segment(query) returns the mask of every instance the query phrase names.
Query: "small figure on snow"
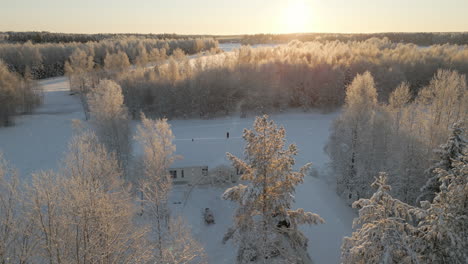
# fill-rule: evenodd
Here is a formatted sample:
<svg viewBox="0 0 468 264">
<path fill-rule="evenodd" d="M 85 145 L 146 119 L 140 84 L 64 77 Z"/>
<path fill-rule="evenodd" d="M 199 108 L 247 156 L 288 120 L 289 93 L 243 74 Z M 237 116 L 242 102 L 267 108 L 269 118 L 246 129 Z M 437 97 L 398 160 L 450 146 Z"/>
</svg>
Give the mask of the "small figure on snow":
<svg viewBox="0 0 468 264">
<path fill-rule="evenodd" d="M 229 133 L 228 131 L 226 135 L 227 139 L 229 139 Z"/>
<path fill-rule="evenodd" d="M 213 224 L 215 223 L 213 214 L 209 208 L 205 208 L 205 210 L 203 214 L 204 219 L 206 224 Z"/>
</svg>

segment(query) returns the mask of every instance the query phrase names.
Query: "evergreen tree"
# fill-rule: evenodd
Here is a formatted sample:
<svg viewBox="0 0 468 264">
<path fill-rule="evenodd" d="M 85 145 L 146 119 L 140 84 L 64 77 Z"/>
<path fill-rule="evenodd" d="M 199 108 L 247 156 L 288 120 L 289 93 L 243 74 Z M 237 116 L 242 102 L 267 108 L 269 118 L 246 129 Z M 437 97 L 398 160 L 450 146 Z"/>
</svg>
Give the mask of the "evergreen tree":
<svg viewBox="0 0 468 264">
<path fill-rule="evenodd" d="M 450 170 L 446 170 L 439 168 L 435 170 L 436 176 L 440 185 L 432 203 L 426 201 L 421 203 L 424 210 L 419 224 L 420 238 L 418 245 L 418 249 L 423 257 L 423 263 L 468 263 L 468 154 L 465 147 L 462 153 L 457 152 L 457 159 L 450 159 Z M 454 129 L 454 134 L 451 138 L 457 133 Z"/>
<path fill-rule="evenodd" d="M 451 130 L 451 134 L 447 142 L 434 151 L 440 157 L 436 164 L 427 170 L 426 173 L 428 175 L 428 179 L 425 185 L 421 189 L 422 194 L 418 197 L 417 202 L 427 200 L 431 202 L 440 190 L 440 179 L 441 175 L 438 170 L 440 169 L 446 171 L 451 171 L 454 167 L 453 163 L 459 161 L 462 157 L 467 148 L 468 143 L 466 139 L 466 133 L 462 123 L 457 123 L 452 126 Z"/>
<path fill-rule="evenodd" d="M 239 206 L 236 212 L 233 227 L 229 229 L 224 238 L 224 242 L 235 235 L 239 243 L 237 258 L 238 263 L 256 262 L 261 263 L 310 263 L 310 258 L 307 253 L 307 239 L 298 229 L 299 224 L 317 224 L 325 222 L 322 218 L 316 214 L 306 212 L 302 209 L 295 210 L 291 209 L 294 198 L 295 187 L 302 182 L 306 171 L 309 167 L 309 163 L 297 171 L 293 171 L 294 157 L 298 153 L 295 144 L 285 148 L 285 128 L 279 128 L 266 115 L 255 119 L 253 130 L 245 129 L 243 137 L 247 143 L 245 150 L 245 161 L 238 158 L 228 153 L 229 158 L 237 169 L 243 172 L 240 180 L 247 181 L 247 185 L 240 184 L 225 191 L 222 198 L 237 202 Z"/>
<path fill-rule="evenodd" d="M 389 194 L 391 188 L 387 183 L 387 177 L 385 173 L 381 173 L 371 186 L 377 189 L 370 199 L 361 199 L 353 203 L 353 208 L 359 208 L 359 216 L 353 221 L 353 226 L 359 228 L 349 237 L 345 237 L 343 241 L 342 250 L 342 263 L 418 263 L 419 259 L 418 253 L 413 248 L 417 228 L 411 224 L 416 219 L 414 214 L 417 209 L 394 198 Z"/>
</svg>

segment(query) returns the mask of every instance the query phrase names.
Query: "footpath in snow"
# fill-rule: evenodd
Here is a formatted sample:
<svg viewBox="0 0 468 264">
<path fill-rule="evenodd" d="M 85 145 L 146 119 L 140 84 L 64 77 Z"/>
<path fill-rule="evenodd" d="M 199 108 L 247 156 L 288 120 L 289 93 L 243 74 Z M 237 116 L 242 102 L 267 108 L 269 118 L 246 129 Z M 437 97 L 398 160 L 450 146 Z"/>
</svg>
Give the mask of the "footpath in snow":
<svg viewBox="0 0 468 264">
<path fill-rule="evenodd" d="M 7 160 L 20 171 L 23 180 L 27 180 L 32 172 L 41 170 L 56 169 L 58 163 L 62 158 L 72 134 L 72 119 L 84 119 L 79 97 L 69 95 L 69 86 L 66 78 L 61 77 L 39 81 L 44 89 L 44 104 L 31 115 L 20 116 L 15 119 L 16 125 L 12 127 L 0 128 L 0 149 Z M 251 128 L 254 118 L 225 117 L 212 120 L 170 120 L 175 137 L 175 143 L 177 147 L 177 154 L 184 156 L 183 160 L 177 161 L 174 166 L 190 166 L 207 165 L 212 168 L 220 164 L 227 164 L 226 152 L 242 157 L 244 143 L 241 139 L 243 128 Z M 183 215 L 191 227 L 195 237 L 205 246 L 209 259 L 209 263 L 235 263 L 235 250 L 232 243 L 222 244 L 221 241 L 224 233 L 231 224 L 235 205 L 220 198 L 225 188 L 216 188 L 208 186 L 197 187 L 192 190 L 186 204 L 173 204 L 183 200 L 189 189 L 185 186 L 175 186 L 171 199 L 171 206 L 174 213 Z M 343 236 L 350 235 L 352 220 L 355 215 L 338 197 L 332 188 L 321 179 L 308 176 L 303 184 L 298 188 L 296 196 L 296 206 L 321 215 L 327 224 L 301 228 L 309 239 L 309 251 L 315 263 L 339 263 L 340 247 Z M 323 150 L 331 123 L 338 114 L 304 113 L 295 112 L 270 116 L 279 124 L 286 127 L 288 143 L 297 143 L 299 154 L 296 160 L 298 167 L 312 161 L 313 167 L 319 170 L 324 167 L 328 159 Z M 213 211 L 216 221 L 214 225 L 206 226 L 202 220 L 201 211 L 208 206 Z M 141 152 L 135 143 L 135 153 Z M 230 138 L 226 140 L 226 132 L 230 132 Z"/>
</svg>

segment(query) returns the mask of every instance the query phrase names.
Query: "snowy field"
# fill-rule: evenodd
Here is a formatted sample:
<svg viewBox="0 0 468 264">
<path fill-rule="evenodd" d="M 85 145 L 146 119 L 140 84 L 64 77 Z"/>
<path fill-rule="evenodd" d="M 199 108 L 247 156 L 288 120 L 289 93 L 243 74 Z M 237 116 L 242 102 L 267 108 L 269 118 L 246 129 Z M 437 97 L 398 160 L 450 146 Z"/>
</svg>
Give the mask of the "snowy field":
<svg viewBox="0 0 468 264">
<path fill-rule="evenodd" d="M 15 127 L 0 128 L 0 149 L 4 154 L 5 158 L 18 168 L 24 180 L 28 179 L 31 172 L 39 170 L 56 169 L 58 160 L 62 159 L 72 132 L 71 124 L 73 119 L 83 119 L 82 109 L 78 98 L 69 95 L 68 80 L 62 77 L 44 80 L 40 82 L 45 92 L 44 104 L 34 114 L 17 117 Z M 235 204 L 219 199 L 224 189 L 206 186 L 194 188 L 191 192 L 186 186 L 176 186 L 171 196 L 171 205 L 174 213 L 184 215 L 196 238 L 205 246 L 209 259 L 209 263 L 234 263 L 236 251 L 232 243 L 222 244 L 221 241 L 224 233 L 232 222 L 232 215 L 235 208 Z M 225 117 L 212 120 L 170 120 L 176 139 L 177 153 L 185 158 L 176 162 L 175 166 L 207 165 L 211 168 L 217 165 L 227 163 L 225 152 L 229 152 L 242 157 L 243 147 L 242 130 L 252 126 L 254 118 Z M 326 224 L 302 228 L 309 240 L 309 252 L 315 263 L 339 263 L 341 239 L 352 232 L 351 225 L 354 215 L 353 211 L 342 202 L 324 179 L 307 176 L 304 184 L 297 189 L 296 206 L 317 213 L 325 219 Z M 297 143 L 299 151 L 297 166 L 301 166 L 308 162 L 312 162 L 314 168 L 320 171 L 324 170 L 327 158 L 323 151 L 330 125 L 337 113 L 328 114 L 292 112 L 271 116 L 278 123 L 286 127 L 288 143 Z M 208 226 L 202 222 L 201 211 L 207 207 L 212 209 L 217 224 Z M 230 132 L 230 138 L 226 140 L 226 132 Z M 187 203 L 177 204 L 184 201 L 187 196 Z M 134 152 L 140 152 L 137 147 Z"/>
</svg>

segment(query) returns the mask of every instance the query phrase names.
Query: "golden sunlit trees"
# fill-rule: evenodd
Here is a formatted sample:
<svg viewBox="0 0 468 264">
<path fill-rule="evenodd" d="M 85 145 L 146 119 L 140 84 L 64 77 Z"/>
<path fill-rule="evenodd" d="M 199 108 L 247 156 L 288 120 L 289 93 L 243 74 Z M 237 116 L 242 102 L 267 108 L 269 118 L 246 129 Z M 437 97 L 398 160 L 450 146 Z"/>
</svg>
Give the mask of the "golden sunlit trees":
<svg viewBox="0 0 468 264">
<path fill-rule="evenodd" d="M 293 210 L 294 194 L 296 186 L 301 183 L 310 164 L 307 164 L 298 171 L 293 171 L 294 157 L 297 153 L 296 145 L 290 145 L 285 148 L 285 128 L 279 128 L 266 116 L 256 118 L 252 130 L 245 129 L 243 137 L 247 143 L 245 150 L 245 161 L 238 158 L 228 153 L 228 157 L 233 163 L 234 167 L 243 172 L 241 180 L 246 181 L 246 185 L 240 184 L 225 191 L 222 198 L 237 202 L 239 206 L 235 214 L 233 227 L 229 229 L 222 241 L 225 241 L 234 237 L 239 245 L 237 256 L 237 263 L 248 263 L 252 262 L 263 263 L 277 262 L 298 263 L 310 263 L 310 258 L 307 252 L 307 239 L 298 228 L 303 224 L 319 224 L 325 222 L 319 215 L 307 212 L 302 209 Z"/>
</svg>

